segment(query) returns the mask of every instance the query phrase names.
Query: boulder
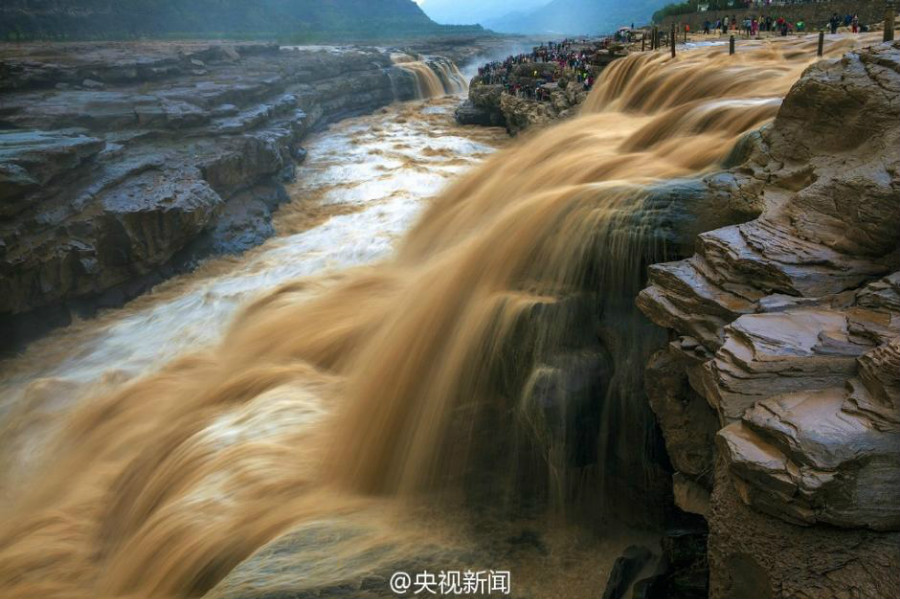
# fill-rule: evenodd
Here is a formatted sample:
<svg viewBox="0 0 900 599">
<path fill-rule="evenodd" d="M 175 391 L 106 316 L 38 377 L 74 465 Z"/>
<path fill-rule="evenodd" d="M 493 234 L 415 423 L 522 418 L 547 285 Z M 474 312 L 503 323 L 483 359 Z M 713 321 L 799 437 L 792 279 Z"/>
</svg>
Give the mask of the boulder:
<svg viewBox="0 0 900 599">
<path fill-rule="evenodd" d="M 465 100 L 455 111 L 455 118 L 458 123 L 462 125 L 495 126 L 499 126 L 503 123 L 499 118 L 500 114 L 474 105 L 471 100 Z"/>
<path fill-rule="evenodd" d="M 115 287 L 134 277 L 145 275 L 164 264 L 202 232 L 223 200 L 203 179 L 199 169 L 188 167 L 180 169 L 141 169 L 97 192 L 91 212 L 63 219 L 54 235 L 31 239 L 27 247 L 16 245 L 7 248 L 0 263 L 6 275 L 0 281 L 0 312 L 26 311 L 31 307 L 41 305 L 44 297 L 81 297 Z"/>
</svg>

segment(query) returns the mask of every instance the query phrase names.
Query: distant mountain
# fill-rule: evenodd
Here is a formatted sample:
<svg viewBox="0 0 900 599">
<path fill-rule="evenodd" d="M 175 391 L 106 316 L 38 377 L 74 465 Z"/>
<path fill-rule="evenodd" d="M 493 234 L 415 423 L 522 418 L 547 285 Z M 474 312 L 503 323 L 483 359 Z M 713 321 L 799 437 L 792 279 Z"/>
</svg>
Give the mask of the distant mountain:
<svg viewBox="0 0 900 599">
<path fill-rule="evenodd" d="M 274 38 L 294 40 L 337 40 L 376 39 L 472 32 L 480 27 L 456 28 L 437 25 L 411 0 L 0 0 L 0 40 L 57 39 L 211 38 Z"/>
<path fill-rule="evenodd" d="M 513 12 L 522 13 L 529 12 L 549 3 L 552 0 L 505 0 L 501 1 L 479 0 L 417 0 L 419 4 L 427 15 L 436 22 L 443 24 L 462 24 L 481 23 L 487 20 L 494 20 L 502 18 Z"/>
<path fill-rule="evenodd" d="M 553 0 L 549 4 L 525 13 L 512 13 L 501 18 L 486 20 L 480 24 L 494 31 L 506 33 L 528 33 L 552 35 L 576 35 L 589 34 L 593 35 L 611 33 L 622 26 L 626 26 L 649 23 L 652 13 L 672 0 L 560 0 Z"/>
</svg>

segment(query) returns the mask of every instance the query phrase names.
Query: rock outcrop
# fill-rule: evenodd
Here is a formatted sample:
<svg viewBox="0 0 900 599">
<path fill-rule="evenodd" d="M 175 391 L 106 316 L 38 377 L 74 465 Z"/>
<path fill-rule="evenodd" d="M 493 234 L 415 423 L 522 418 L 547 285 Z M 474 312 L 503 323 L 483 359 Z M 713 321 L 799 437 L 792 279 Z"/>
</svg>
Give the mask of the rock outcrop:
<svg viewBox="0 0 900 599">
<path fill-rule="evenodd" d="M 504 87 L 500 85 L 476 84 L 470 83 L 468 99 L 463 102 L 457 109 L 455 114 L 457 122 L 464 125 L 497 126 L 505 126 L 506 122 L 505 116 L 500 107 L 501 97 L 504 93 Z"/>
<path fill-rule="evenodd" d="M 730 160 L 736 195 L 754 195 L 763 212 L 756 220 L 699 234 L 693 257 L 650 267 L 650 286 L 639 294 L 638 305 L 654 322 L 671 330 L 674 340 L 648 364 L 647 389 L 676 471 L 675 495 L 684 510 L 705 514 L 710 524 L 709 549 L 711 597 L 900 596 L 900 427 L 900 108 L 900 45 L 896 41 L 810 67 L 786 98 L 774 123 L 744 139 Z"/>
<path fill-rule="evenodd" d="M 512 136 L 531 128 L 546 126 L 558 120 L 575 116 L 579 105 L 587 98 L 588 92 L 583 83 L 573 80 L 573 73 L 559 68 L 555 63 L 525 63 L 515 66 L 507 84 L 485 83 L 477 76 L 470 81 L 468 98 L 456 110 L 456 121 L 463 125 L 504 126 Z M 591 60 L 591 71 L 595 77 L 613 61 L 621 57 L 620 48 L 594 51 Z M 536 100 L 533 92 L 525 93 L 524 89 L 535 90 L 546 99 Z M 510 92 L 517 84 L 523 87 L 519 93 Z M 551 77 L 554 81 L 546 83 Z"/>
<path fill-rule="evenodd" d="M 588 92 L 581 83 L 561 81 L 542 85 L 549 97 L 548 101 L 539 101 L 507 93 L 501 85 L 491 85 L 471 84 L 469 98 L 460 105 L 456 112 L 456 120 L 462 125 L 505 126 L 511 135 L 515 135 L 527 129 L 546 126 L 557 120 L 567 118 L 575 115 L 577 107 L 586 99 Z"/>
<path fill-rule="evenodd" d="M 71 312 L 89 313 L 98 307 L 120 304 L 169 274 L 190 267 L 202 254 L 243 251 L 271 234 L 270 214 L 287 196 L 282 184 L 294 177 L 294 163 L 305 154 L 299 143 L 308 130 L 336 119 L 415 97 L 417 85 L 413 74 L 393 66 L 389 50 L 360 48 L 326 49 L 294 49 L 262 44 L 226 45 L 149 43 L 9 47 L 0 63 L 0 285 L 0 350 L 14 347 L 42 330 L 68 322 Z"/>
</svg>

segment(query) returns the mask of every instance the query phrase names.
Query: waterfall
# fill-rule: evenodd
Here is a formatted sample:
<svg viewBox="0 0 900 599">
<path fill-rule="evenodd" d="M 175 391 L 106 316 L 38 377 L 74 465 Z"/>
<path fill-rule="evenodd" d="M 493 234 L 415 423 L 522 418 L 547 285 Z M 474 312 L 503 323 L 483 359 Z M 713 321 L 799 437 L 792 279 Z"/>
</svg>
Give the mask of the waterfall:
<svg viewBox="0 0 900 599">
<path fill-rule="evenodd" d="M 815 58 L 814 38 L 774 43 L 750 43 L 735 57 L 719 46 L 683 52 L 673 60 L 665 53 L 634 54 L 616 62 L 602 74 L 579 116 L 525 138 L 485 162 L 438 195 L 389 261 L 344 273 L 312 300 L 303 280 L 267 292 L 243 310 L 220 345 L 174 359 L 167 367 L 119 386 L 113 374 L 95 388 L 81 391 L 75 408 L 54 412 L 49 380 L 30 387 L 28 401 L 3 424 L 9 432 L 40 419 L 53 419 L 51 440 L 27 446 L 42 460 L 26 477 L 5 489 L 0 514 L 0 594 L 12 597 L 132 596 L 183 597 L 203 595 L 243 560 L 278 535 L 302 523 L 325 522 L 389 504 L 411 518 L 407 505 L 459 506 L 473 515 L 493 509 L 512 518 L 531 513 L 625 520 L 651 506 L 639 499 L 660 477 L 654 457 L 656 437 L 640 384 L 645 357 L 662 340 L 632 306 L 647 264 L 669 257 L 664 226 L 650 206 L 652 185 L 672 177 L 691 177 L 716 169 L 742 135 L 772 120 L 785 93 Z M 407 59 L 396 64 L 416 78 L 422 98 L 462 90 L 459 73 L 448 61 Z M 844 48 L 829 46 L 831 57 Z"/>
<path fill-rule="evenodd" d="M 465 92 L 468 86 L 467 81 L 455 63 L 447 59 L 438 57 L 429 61 L 429 66 L 436 71 L 443 85 L 445 93 L 450 94 L 459 94 Z"/>
<path fill-rule="evenodd" d="M 395 65 L 412 76 L 416 83 L 417 99 L 424 99 L 441 96 L 447 94 L 456 94 L 464 92 L 467 88 L 467 82 L 458 68 L 452 61 L 442 57 L 425 58 L 396 53 L 391 56 Z"/>
</svg>

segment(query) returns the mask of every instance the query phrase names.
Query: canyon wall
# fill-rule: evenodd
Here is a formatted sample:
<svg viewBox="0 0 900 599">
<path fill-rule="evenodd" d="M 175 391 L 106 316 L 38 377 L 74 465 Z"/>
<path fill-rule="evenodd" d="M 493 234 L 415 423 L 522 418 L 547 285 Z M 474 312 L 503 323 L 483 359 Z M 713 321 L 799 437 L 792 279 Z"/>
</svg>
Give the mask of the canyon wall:
<svg viewBox="0 0 900 599">
<path fill-rule="evenodd" d="M 700 234 L 692 257 L 650 267 L 650 283 L 636 303 L 652 321 L 670 330 L 670 344 L 651 359 L 647 371 L 647 394 L 660 423 L 673 466 L 676 501 L 684 510 L 704 515 L 709 523 L 710 597 L 895 597 L 900 595 L 900 503 L 900 325 L 900 152 L 900 44 L 894 42 L 811 66 L 787 96 L 774 122 L 742 140 L 729 160 L 731 172 L 706 179 L 734 178 L 733 194 L 764 207 L 758 219 Z"/>
<path fill-rule="evenodd" d="M 168 275 L 192 267 L 200 257 L 213 253 L 237 253 L 257 244 L 272 233 L 270 214 L 287 196 L 283 183 L 293 180 L 295 164 L 305 156 L 299 142 L 307 132 L 336 119 L 418 96 L 417 74 L 395 66 L 389 50 L 366 48 L 285 48 L 261 44 L 227 45 L 149 43 L 7 46 L 0 62 L 0 288 L 0 350 L 15 347 L 43 330 L 69 322 L 72 313 L 89 314 L 100 307 L 119 305 Z M 438 77 L 448 70 L 433 69 Z"/>
</svg>

